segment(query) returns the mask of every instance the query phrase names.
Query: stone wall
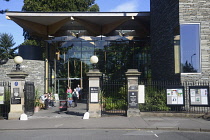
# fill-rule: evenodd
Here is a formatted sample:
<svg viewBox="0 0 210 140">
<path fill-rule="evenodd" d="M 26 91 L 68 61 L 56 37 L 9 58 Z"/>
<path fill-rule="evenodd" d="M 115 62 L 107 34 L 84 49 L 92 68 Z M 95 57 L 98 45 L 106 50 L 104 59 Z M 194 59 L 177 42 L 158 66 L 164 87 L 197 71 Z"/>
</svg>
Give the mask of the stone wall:
<svg viewBox="0 0 210 140">
<path fill-rule="evenodd" d="M 197 74 L 181 74 L 182 80 L 207 80 L 210 78 L 209 74 L 210 72 L 210 56 L 209 58 L 210 52 L 210 7 L 210 1 L 208 0 L 179 0 L 179 10 L 180 24 L 185 23 L 200 23 L 201 27 L 200 29 L 201 37 L 200 47 L 201 53 L 200 51 L 201 57 L 201 73 Z"/>
<path fill-rule="evenodd" d="M 27 78 L 26 76 L 26 81 L 34 82 L 35 86 L 35 89 L 39 91 L 40 93 L 44 93 L 44 85 L 45 69 L 45 65 L 44 61 L 38 60 L 24 60 L 22 64 L 21 63 L 22 69 L 22 70 L 29 74 Z M 15 64 L 13 59 L 10 59 L 6 64 L 0 65 L 0 81 L 10 81 L 10 79 L 6 74 L 10 73 L 13 67 L 14 69 Z"/>
<path fill-rule="evenodd" d="M 174 53 L 174 38 L 176 34 L 176 29 L 178 28 L 179 24 L 179 1 L 177 0 L 152 0 L 150 1 L 151 9 L 151 37 L 151 56 L 152 66 L 151 64 L 152 72 L 152 76 L 153 80 L 179 80 L 180 76 L 179 74 L 175 74 Z"/>
</svg>

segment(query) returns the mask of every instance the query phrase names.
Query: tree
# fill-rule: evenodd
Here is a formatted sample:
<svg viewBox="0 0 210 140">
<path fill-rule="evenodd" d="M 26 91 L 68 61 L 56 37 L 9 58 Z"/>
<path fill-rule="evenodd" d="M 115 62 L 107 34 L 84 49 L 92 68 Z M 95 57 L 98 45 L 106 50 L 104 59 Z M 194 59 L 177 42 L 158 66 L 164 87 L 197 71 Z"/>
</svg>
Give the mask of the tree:
<svg viewBox="0 0 210 140">
<path fill-rule="evenodd" d="M 5 10 L 0 10 L 0 14 L 3 14 L 9 10 L 7 9 Z M 3 1 L 7 1 L 7 2 L 11 0 L 5 0 Z"/>
<path fill-rule="evenodd" d="M 97 4 L 93 4 L 95 3 L 95 0 L 38 0 L 40 1 L 34 0 L 24 0 L 24 6 L 22 7 L 22 11 L 42 11 L 46 12 L 59 11 L 67 11 L 65 12 L 72 11 L 94 11 L 98 12 L 99 10 L 99 8 Z"/>
<path fill-rule="evenodd" d="M 189 73 L 193 72 L 197 72 L 196 68 L 195 70 L 191 63 L 188 63 L 188 61 L 186 61 L 185 64 L 182 64 L 183 70 L 183 72 L 189 72 Z"/>
<path fill-rule="evenodd" d="M 14 44 L 15 45 L 13 37 L 11 34 L 3 33 L 1 34 L 0 35 L 0 55 L 1 53 L 0 58 L 0 60 L 11 58 L 14 58 L 15 54 L 16 56 L 15 50 L 19 49 L 17 48 L 19 47 L 14 47 L 13 49 Z"/>
</svg>

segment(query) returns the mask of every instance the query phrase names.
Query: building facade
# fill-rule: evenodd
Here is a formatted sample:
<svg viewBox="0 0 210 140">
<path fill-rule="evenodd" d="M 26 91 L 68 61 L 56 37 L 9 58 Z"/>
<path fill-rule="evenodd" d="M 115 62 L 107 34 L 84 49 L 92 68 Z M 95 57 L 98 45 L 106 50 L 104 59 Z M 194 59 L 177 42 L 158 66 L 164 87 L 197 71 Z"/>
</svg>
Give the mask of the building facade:
<svg viewBox="0 0 210 140">
<path fill-rule="evenodd" d="M 206 0 L 201 1 L 197 0 L 150 0 L 151 12 L 140 12 L 92 13 L 88 12 L 78 13 L 42 13 L 12 12 L 8 12 L 6 16 L 31 33 L 41 37 L 48 41 L 47 53 L 48 57 L 45 62 L 45 73 L 43 77 L 45 85 L 45 90 L 53 84 L 53 78 L 58 80 L 54 86 L 58 86 L 63 81 L 70 78 L 78 78 L 83 79 L 85 74 L 91 66 L 89 59 L 91 55 L 98 55 L 100 58 L 99 68 L 109 77 L 111 73 L 117 73 L 121 70 L 132 68 L 138 69 L 142 73 L 141 78 L 156 80 L 179 81 L 185 81 L 208 80 L 209 76 L 210 66 L 209 62 L 210 44 L 210 14 L 210 1 Z M 55 60 L 56 56 L 60 52 L 59 61 Z M 67 52 L 62 52 L 62 48 L 68 48 Z M 111 75 L 114 77 L 119 77 L 119 75 Z M 59 42 L 63 44 L 58 47 Z M 49 36 L 54 37 L 49 39 Z M 60 72 L 61 77 L 58 76 Z"/>
<path fill-rule="evenodd" d="M 210 63 L 209 65 L 210 31 L 210 15 L 208 14 L 210 11 L 210 1 L 206 0 L 202 1 L 196 0 L 151 0 L 151 32 L 152 62 L 154 62 L 154 65 L 152 65 L 152 77 L 157 80 L 163 79 L 164 80 L 177 80 L 186 81 L 207 80 L 209 79 Z"/>
</svg>

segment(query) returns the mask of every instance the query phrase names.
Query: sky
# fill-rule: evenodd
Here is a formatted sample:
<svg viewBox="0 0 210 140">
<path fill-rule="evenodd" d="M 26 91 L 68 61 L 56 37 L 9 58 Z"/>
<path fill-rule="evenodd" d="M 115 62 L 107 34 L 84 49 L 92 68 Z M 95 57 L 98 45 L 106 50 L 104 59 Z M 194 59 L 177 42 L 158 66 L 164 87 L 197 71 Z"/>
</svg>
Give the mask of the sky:
<svg viewBox="0 0 210 140">
<path fill-rule="evenodd" d="M 150 11 L 150 0 L 95 0 L 95 3 L 99 4 L 100 12 L 141 12 Z M 21 27 L 11 20 L 7 20 L 5 16 L 5 14 L 0 14 L 0 33 L 7 33 L 12 35 L 14 39 L 15 44 L 16 43 L 14 47 L 19 45 L 24 42 L 23 31 L 23 30 Z M 0 10 L 4 9 L 8 9 L 10 11 L 21 11 L 23 4 L 23 0 L 10 0 L 9 2 L 3 1 L 5 0 L 0 0 Z"/>
</svg>

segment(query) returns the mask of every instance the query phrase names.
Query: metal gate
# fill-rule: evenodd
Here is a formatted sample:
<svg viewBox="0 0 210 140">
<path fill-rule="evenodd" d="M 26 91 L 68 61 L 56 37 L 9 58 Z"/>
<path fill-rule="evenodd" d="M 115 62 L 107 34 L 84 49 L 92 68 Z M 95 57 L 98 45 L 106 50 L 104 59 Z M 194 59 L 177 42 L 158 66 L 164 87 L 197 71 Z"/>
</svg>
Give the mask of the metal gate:
<svg viewBox="0 0 210 140">
<path fill-rule="evenodd" d="M 26 114 L 29 116 L 32 116 L 34 113 L 34 107 L 35 91 L 34 82 L 26 82 L 24 86 L 24 96 L 25 102 L 24 100 L 25 105 L 24 103 L 25 111 L 24 109 L 25 113 Z"/>
<path fill-rule="evenodd" d="M 102 116 L 111 115 L 116 115 L 125 116 L 127 112 L 127 82 L 125 81 L 117 81 L 105 80 L 101 80 L 101 108 L 102 112 L 101 113 Z"/>
<path fill-rule="evenodd" d="M 0 119 L 8 119 L 8 114 L 10 111 L 10 94 L 11 90 L 10 86 L 11 86 L 9 82 L 2 82 L 4 81 L 0 82 Z"/>
</svg>

